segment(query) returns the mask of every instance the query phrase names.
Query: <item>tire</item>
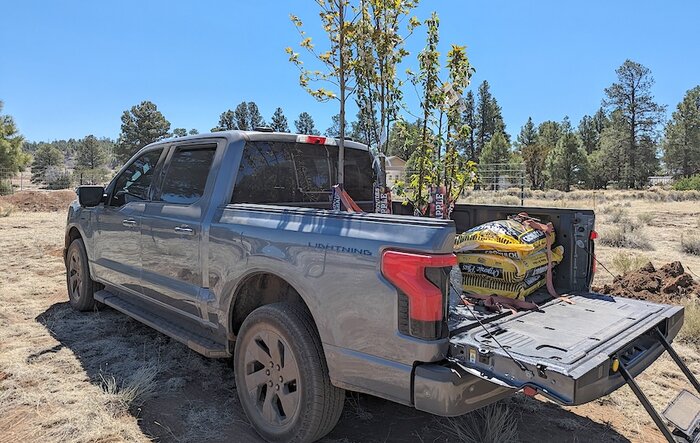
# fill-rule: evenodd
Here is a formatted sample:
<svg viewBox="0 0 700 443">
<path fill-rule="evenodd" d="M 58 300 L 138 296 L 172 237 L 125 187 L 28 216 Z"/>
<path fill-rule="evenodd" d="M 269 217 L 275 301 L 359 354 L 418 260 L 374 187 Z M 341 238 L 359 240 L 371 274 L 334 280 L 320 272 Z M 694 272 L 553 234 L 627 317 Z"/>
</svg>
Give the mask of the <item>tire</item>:
<svg viewBox="0 0 700 443">
<path fill-rule="evenodd" d="M 333 386 L 330 381 L 323 349 L 310 313 L 301 305 L 288 303 L 278 303 L 263 306 L 255 310 L 245 319 L 239 332 L 234 351 L 234 372 L 238 395 L 246 415 L 259 435 L 271 442 L 296 442 L 300 443 L 316 441 L 331 431 L 337 423 L 342 412 L 345 396 L 344 390 Z"/>
<path fill-rule="evenodd" d="M 70 305 L 76 310 L 81 311 L 91 311 L 95 309 L 94 293 L 98 288 L 98 284 L 91 279 L 86 251 L 82 239 L 75 239 L 69 246 L 66 256 L 66 279 Z"/>
</svg>

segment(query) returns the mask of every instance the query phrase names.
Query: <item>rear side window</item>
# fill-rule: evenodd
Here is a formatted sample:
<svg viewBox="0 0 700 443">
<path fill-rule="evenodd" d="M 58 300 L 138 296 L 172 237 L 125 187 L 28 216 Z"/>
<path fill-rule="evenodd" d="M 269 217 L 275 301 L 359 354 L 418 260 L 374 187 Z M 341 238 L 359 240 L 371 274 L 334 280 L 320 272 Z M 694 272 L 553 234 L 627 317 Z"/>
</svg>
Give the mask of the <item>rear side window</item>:
<svg viewBox="0 0 700 443">
<path fill-rule="evenodd" d="M 178 147 L 172 156 L 166 171 L 161 188 L 160 200 L 165 202 L 179 204 L 191 204 L 199 200 L 204 193 L 206 183 L 216 150 L 216 145 L 204 147 Z"/>
<path fill-rule="evenodd" d="M 337 170 L 338 148 L 333 146 L 283 142 L 248 142 L 245 146 L 242 159 L 232 197 L 232 203 L 278 204 L 283 203 L 328 203 L 332 186 L 337 183 Z M 346 149 L 345 188 L 356 201 L 368 201 L 373 199 L 372 187 L 374 179 L 369 152 L 355 149 Z"/>
</svg>

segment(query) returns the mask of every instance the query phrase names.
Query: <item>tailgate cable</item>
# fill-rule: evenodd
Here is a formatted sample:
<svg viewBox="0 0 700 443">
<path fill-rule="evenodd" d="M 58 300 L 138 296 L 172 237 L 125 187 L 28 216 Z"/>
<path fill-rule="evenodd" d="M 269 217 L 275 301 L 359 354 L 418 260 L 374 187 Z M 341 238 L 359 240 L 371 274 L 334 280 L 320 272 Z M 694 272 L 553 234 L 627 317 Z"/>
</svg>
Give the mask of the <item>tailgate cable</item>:
<svg viewBox="0 0 700 443">
<path fill-rule="evenodd" d="M 591 253 L 587 247 L 585 246 L 581 240 L 577 241 L 577 245 L 581 248 L 599 265 L 609 274 L 613 277 L 614 280 L 617 276 L 612 273 L 595 255 Z M 624 290 L 630 298 L 636 298 L 636 296 L 623 285 L 619 287 Z"/>
<path fill-rule="evenodd" d="M 460 295 L 460 299 L 470 312 L 472 316 L 476 319 L 478 323 L 492 341 L 493 340 L 507 355 L 520 369 L 528 374 L 529 378 L 534 377 L 534 374 L 522 363 L 514 358 L 511 354 L 496 338 L 486 327 L 473 310 L 471 306 L 461 296 L 461 292 L 457 289 L 452 281 L 450 281 L 450 286 Z"/>
</svg>

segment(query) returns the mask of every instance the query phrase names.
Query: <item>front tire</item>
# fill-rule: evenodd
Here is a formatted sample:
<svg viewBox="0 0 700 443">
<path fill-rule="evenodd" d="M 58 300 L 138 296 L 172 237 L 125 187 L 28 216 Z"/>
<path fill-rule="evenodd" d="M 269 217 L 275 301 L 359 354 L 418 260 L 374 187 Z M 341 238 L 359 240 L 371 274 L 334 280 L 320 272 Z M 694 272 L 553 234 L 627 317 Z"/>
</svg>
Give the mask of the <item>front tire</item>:
<svg viewBox="0 0 700 443">
<path fill-rule="evenodd" d="M 331 385 L 322 346 L 310 314 L 303 306 L 289 303 L 277 303 L 263 306 L 255 310 L 246 318 L 239 332 L 234 351 L 234 366 L 236 386 L 242 406 L 255 430 L 269 442 L 311 442 L 320 439 L 332 430 L 339 420 L 343 408 L 345 391 Z"/>
<path fill-rule="evenodd" d="M 79 311 L 92 311 L 95 307 L 94 293 L 97 288 L 97 284 L 91 279 L 86 251 L 82 239 L 75 239 L 69 246 L 66 256 L 66 279 L 70 305 L 75 309 Z"/>
</svg>

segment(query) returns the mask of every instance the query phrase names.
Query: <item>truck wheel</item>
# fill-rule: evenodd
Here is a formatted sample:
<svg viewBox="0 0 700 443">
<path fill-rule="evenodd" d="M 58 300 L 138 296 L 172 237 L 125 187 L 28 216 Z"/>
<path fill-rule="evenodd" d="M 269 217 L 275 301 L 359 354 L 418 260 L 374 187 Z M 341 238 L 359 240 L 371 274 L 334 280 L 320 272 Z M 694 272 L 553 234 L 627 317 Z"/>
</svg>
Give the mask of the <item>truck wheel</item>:
<svg viewBox="0 0 700 443">
<path fill-rule="evenodd" d="M 66 257 L 66 275 L 68 292 L 70 304 L 73 308 L 79 311 L 90 311 L 94 309 L 95 305 L 94 295 L 97 285 L 91 278 L 84 244 L 81 239 L 75 239 L 69 246 Z"/>
<path fill-rule="evenodd" d="M 333 386 L 330 381 L 321 343 L 310 314 L 304 307 L 289 303 L 278 303 L 263 306 L 253 311 L 245 320 L 241 327 L 234 350 L 234 366 L 236 386 L 243 409 L 257 432 L 265 439 L 272 442 L 310 442 L 320 439 L 332 430 L 339 420 L 343 407 L 345 395 L 343 390 Z"/>
</svg>

